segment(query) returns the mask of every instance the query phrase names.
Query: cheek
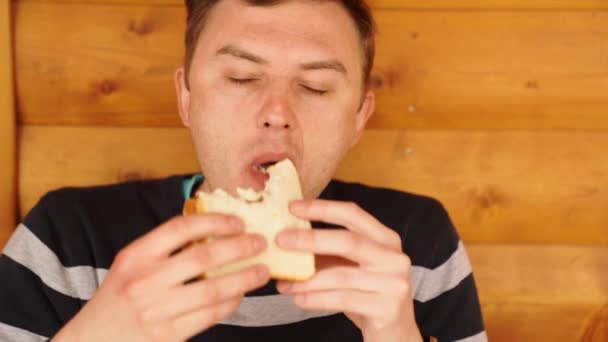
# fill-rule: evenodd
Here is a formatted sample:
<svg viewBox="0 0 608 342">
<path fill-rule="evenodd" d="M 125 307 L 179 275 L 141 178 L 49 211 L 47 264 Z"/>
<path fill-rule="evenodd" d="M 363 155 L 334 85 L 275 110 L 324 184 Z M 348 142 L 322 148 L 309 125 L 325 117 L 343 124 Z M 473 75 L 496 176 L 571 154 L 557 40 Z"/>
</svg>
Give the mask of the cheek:
<svg viewBox="0 0 608 342">
<path fill-rule="evenodd" d="M 348 151 L 350 147 L 354 134 L 354 126 L 351 120 L 346 117 L 346 114 L 332 119 L 316 120 L 311 120 L 311 125 L 308 131 L 304 132 L 304 141 L 307 151 L 309 162 L 316 167 L 320 167 L 332 171 L 339 163 Z"/>
<path fill-rule="evenodd" d="M 225 128 L 235 125 L 233 116 L 231 114 L 234 112 L 232 108 L 232 102 L 226 101 L 226 97 L 212 87 L 199 87 L 197 91 L 192 93 L 190 105 L 191 121 L 195 129 L 200 133 L 205 133 L 206 135 L 213 136 L 222 132 L 231 132 Z"/>
<path fill-rule="evenodd" d="M 316 113 L 311 113 L 310 118 L 306 124 L 309 126 L 305 130 L 305 135 L 313 140 L 320 145 L 319 148 L 325 148 L 329 150 L 341 150 L 343 146 L 349 146 L 350 142 L 353 138 L 355 129 L 355 114 L 349 110 L 345 110 L 343 106 L 342 108 L 338 108 L 322 110 Z"/>
<path fill-rule="evenodd" d="M 196 148 L 197 155 L 202 168 L 209 169 L 209 165 L 213 165 L 219 162 L 220 165 L 225 165 L 226 159 L 233 154 L 235 143 L 234 138 L 238 136 L 237 127 L 230 127 L 231 123 L 222 115 L 217 114 L 222 113 L 221 109 L 216 107 L 213 101 L 205 101 L 205 97 L 200 97 L 191 103 L 191 122 L 190 129 L 193 142 Z"/>
</svg>

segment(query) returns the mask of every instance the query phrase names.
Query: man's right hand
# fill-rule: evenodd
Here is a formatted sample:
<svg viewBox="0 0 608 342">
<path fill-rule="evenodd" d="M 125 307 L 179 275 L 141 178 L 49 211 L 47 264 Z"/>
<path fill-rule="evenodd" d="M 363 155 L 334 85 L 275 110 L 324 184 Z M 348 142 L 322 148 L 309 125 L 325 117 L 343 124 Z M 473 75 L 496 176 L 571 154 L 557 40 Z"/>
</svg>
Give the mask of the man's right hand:
<svg viewBox="0 0 608 342">
<path fill-rule="evenodd" d="M 244 234 L 243 222 L 235 217 L 216 214 L 203 214 L 173 218 L 130 244 L 118 254 L 103 283 L 94 296 L 72 320 L 55 336 L 54 341 L 183 341 L 209 328 L 236 310 L 245 293 L 263 285 L 270 279 L 268 269 L 261 264 L 226 276 L 192 282 L 186 282 L 199 276 L 209 269 L 258 254 L 266 248 L 266 242 L 261 235 Z M 178 253 L 173 253 L 188 243 L 209 237 L 222 237 L 205 243 L 196 243 Z"/>
</svg>

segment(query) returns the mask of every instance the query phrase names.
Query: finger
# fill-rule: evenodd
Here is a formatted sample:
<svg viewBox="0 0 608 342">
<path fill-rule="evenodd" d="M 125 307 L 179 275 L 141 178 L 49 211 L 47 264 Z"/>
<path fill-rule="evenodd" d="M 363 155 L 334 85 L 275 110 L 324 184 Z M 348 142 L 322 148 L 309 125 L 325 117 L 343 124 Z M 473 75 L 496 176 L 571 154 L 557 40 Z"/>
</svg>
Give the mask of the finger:
<svg viewBox="0 0 608 342">
<path fill-rule="evenodd" d="M 242 296 L 247 292 L 264 285 L 269 279 L 269 272 L 267 267 L 263 265 L 256 265 L 240 271 L 220 277 L 202 280 L 183 286 L 176 287 L 155 296 L 154 302 L 145 303 L 145 308 L 141 308 L 141 318 L 147 322 L 161 322 L 169 319 L 173 319 L 189 312 L 200 310 L 207 307 L 211 308 L 219 304 L 227 301 L 233 298 Z"/>
<path fill-rule="evenodd" d="M 281 293 L 292 294 L 330 290 L 344 289 L 348 289 L 369 292 L 375 292 L 387 295 L 392 294 L 399 295 L 408 289 L 408 278 L 391 276 L 375 273 L 360 268 L 350 267 L 335 267 L 319 271 L 310 279 L 302 282 L 297 282 L 281 281 L 277 282 L 277 288 Z"/>
<path fill-rule="evenodd" d="M 200 240 L 212 236 L 225 236 L 239 233 L 244 230 L 244 225 L 242 221 L 236 217 L 227 215 L 211 214 L 181 216 L 173 218 L 135 241 L 122 252 L 122 259 L 127 259 L 127 262 L 136 264 L 147 263 L 166 257 L 179 248 L 190 242 Z"/>
<path fill-rule="evenodd" d="M 240 297 L 225 302 L 212 307 L 195 311 L 182 315 L 171 322 L 171 330 L 175 332 L 171 337 L 172 340 L 175 336 L 180 341 L 184 341 L 206 330 L 227 317 L 231 314 L 238 308 L 241 299 Z"/>
<path fill-rule="evenodd" d="M 138 295 L 143 296 L 156 293 L 157 291 L 182 284 L 188 280 L 200 276 L 210 269 L 257 255 L 267 247 L 263 236 L 256 234 L 241 234 L 234 236 L 212 240 L 207 242 L 194 244 L 181 252 L 167 259 L 162 260 L 156 269 L 144 278 L 133 284 L 129 290 L 133 296 Z"/>
<path fill-rule="evenodd" d="M 298 294 L 294 296 L 294 303 L 300 307 L 309 310 L 332 311 L 337 311 L 362 315 L 366 317 L 383 317 L 389 315 L 403 305 L 402 302 L 386 296 L 379 296 L 378 294 L 352 290 L 330 290 Z"/>
<path fill-rule="evenodd" d="M 290 209 L 293 214 L 307 220 L 321 221 L 338 225 L 343 226 L 350 230 L 370 238 L 377 242 L 397 249 L 401 249 L 401 243 L 400 236 L 394 231 L 386 227 L 373 216 L 364 210 L 356 204 L 352 202 L 335 201 L 315 199 L 316 200 L 309 200 L 295 201 L 290 204 Z"/>
<path fill-rule="evenodd" d="M 315 254 L 338 256 L 351 260 L 362 266 L 381 272 L 386 272 L 399 274 L 410 269 L 410 264 L 409 258 L 399 251 L 397 252 L 362 236 L 346 230 L 338 229 L 319 230 L 319 229 L 304 230 L 300 229 L 290 229 L 282 232 L 277 236 L 276 241 L 279 247 L 286 249 L 307 252 L 311 252 Z"/>
</svg>

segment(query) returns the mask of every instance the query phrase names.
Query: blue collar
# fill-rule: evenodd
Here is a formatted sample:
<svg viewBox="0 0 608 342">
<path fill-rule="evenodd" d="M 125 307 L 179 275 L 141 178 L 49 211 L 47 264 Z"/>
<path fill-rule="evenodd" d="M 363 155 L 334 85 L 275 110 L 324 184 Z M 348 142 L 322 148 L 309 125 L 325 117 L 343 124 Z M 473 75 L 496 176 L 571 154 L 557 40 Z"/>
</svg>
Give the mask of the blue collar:
<svg viewBox="0 0 608 342">
<path fill-rule="evenodd" d="M 184 200 L 186 200 L 192 197 L 193 193 L 203 181 L 204 180 L 204 176 L 203 175 L 199 173 L 200 174 L 194 174 L 193 176 L 185 178 L 183 181 L 182 186 Z"/>
</svg>

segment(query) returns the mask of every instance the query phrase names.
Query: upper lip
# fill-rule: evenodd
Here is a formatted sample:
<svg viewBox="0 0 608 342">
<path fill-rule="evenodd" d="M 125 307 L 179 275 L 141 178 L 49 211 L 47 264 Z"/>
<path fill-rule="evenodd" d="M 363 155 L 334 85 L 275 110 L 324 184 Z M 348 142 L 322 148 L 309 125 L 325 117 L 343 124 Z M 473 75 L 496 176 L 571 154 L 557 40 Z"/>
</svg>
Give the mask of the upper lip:
<svg viewBox="0 0 608 342">
<path fill-rule="evenodd" d="M 295 164 L 293 155 L 286 151 L 282 152 L 265 152 L 257 154 L 252 161 L 250 165 L 254 167 L 268 163 L 281 161 L 285 159 L 289 159 Z"/>
</svg>

